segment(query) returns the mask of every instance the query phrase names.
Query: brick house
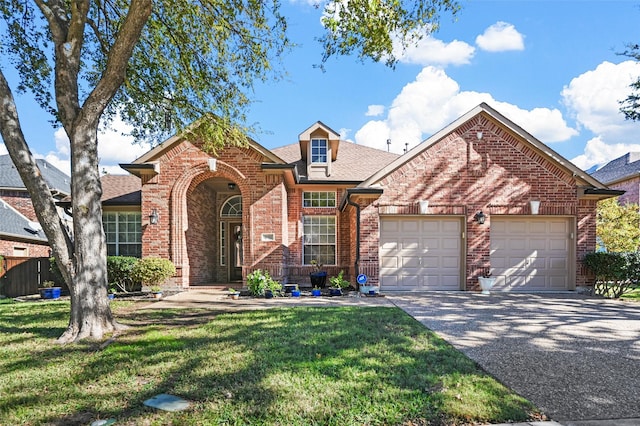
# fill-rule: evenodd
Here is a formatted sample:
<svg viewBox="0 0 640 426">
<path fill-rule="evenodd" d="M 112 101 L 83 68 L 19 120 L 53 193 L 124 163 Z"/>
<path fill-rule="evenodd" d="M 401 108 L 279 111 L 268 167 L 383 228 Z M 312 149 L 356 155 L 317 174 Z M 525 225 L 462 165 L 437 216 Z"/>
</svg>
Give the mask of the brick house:
<svg viewBox="0 0 640 426">
<path fill-rule="evenodd" d="M 4 256 L 27 257 L 48 257 L 50 251 L 47 239 L 39 223 L 29 194 L 9 155 L 0 155 L 0 255 Z M 70 192 L 70 178 L 61 171 L 43 159 L 37 159 L 36 162 L 56 201 L 69 196 Z M 70 218 L 60 209 L 59 213 L 64 220 Z"/>
<path fill-rule="evenodd" d="M 484 102 L 402 156 L 340 140 L 337 133 L 320 121 L 303 131 L 295 144 L 269 150 L 252 141 L 245 147 L 226 147 L 214 157 L 202 151 L 199 142 L 172 137 L 133 162 L 120 166 L 141 179 L 141 255 L 171 258 L 178 270 L 173 283 L 181 288 L 240 281 L 255 268 L 266 269 L 283 282 L 308 285 L 312 259 L 320 261 L 332 276 L 343 270 L 354 285 L 357 274 L 367 274 L 370 284 L 379 284 L 382 291 L 403 290 L 477 290 L 477 277 L 489 269 L 497 279 L 496 289 L 507 291 L 541 291 L 572 290 L 588 282 L 587 272 L 581 267 L 580 258 L 595 247 L 595 214 L 597 201 L 617 194 L 569 162 Z"/>
<path fill-rule="evenodd" d="M 611 161 L 601 168 L 591 174 L 595 179 L 597 179 L 613 189 L 625 191 L 618 199 L 621 204 L 633 203 L 640 204 L 640 152 L 630 152 L 622 156 Z"/>
</svg>

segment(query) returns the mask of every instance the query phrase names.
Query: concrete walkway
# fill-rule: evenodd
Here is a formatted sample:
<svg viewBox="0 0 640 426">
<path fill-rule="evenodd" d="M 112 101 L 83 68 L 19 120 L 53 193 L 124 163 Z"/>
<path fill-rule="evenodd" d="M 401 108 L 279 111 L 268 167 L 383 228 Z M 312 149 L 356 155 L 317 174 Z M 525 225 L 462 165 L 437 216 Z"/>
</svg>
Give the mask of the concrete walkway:
<svg viewBox="0 0 640 426">
<path fill-rule="evenodd" d="M 498 293 L 487 296 L 476 293 L 414 293 L 388 294 L 384 297 L 360 297 L 354 294 L 345 297 L 253 299 L 230 300 L 224 292 L 195 290 L 176 294 L 142 308 L 200 308 L 228 311 L 290 306 L 398 306 L 477 362 L 489 373 L 537 406 L 554 421 L 521 423 L 513 426 L 541 425 L 548 426 L 640 426 L 640 304 L 583 297 L 572 294 L 514 294 Z"/>
</svg>

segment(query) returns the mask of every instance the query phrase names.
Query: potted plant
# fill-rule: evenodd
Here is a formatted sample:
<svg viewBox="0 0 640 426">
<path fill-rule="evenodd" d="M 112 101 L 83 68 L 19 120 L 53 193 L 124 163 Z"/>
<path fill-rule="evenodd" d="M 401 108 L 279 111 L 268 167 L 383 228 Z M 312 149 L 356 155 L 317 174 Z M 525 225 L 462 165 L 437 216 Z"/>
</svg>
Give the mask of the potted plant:
<svg viewBox="0 0 640 426">
<path fill-rule="evenodd" d="M 321 289 L 317 287 L 314 287 L 312 290 L 312 296 L 317 297 L 321 296 L 322 294 Z"/>
<path fill-rule="evenodd" d="M 39 289 L 41 298 L 46 299 L 58 299 L 61 295 L 61 287 L 56 286 L 54 281 L 48 280 L 42 282 L 42 288 Z"/>
<path fill-rule="evenodd" d="M 266 296 L 267 289 L 272 296 L 282 289 L 282 285 L 271 277 L 268 271 L 259 269 L 256 269 L 247 276 L 247 285 L 251 294 L 255 297 Z"/>
<path fill-rule="evenodd" d="M 495 284 L 496 278 L 491 276 L 491 272 L 488 268 L 483 271 L 482 276 L 478 277 L 478 279 L 480 286 L 482 290 L 482 294 L 490 294 L 490 291 Z"/>
<path fill-rule="evenodd" d="M 162 289 L 159 285 L 152 285 L 154 286 L 150 286 L 150 290 L 152 293 L 154 298 L 159 299 L 161 298 L 163 294 Z"/>
<path fill-rule="evenodd" d="M 229 297 L 234 300 L 238 300 L 241 292 L 233 288 L 229 287 L 228 290 Z"/>
<path fill-rule="evenodd" d="M 331 277 L 329 281 L 331 285 L 330 290 L 330 296 L 338 296 L 342 295 L 342 289 L 347 287 L 350 285 L 349 281 L 345 280 L 343 276 L 344 276 L 344 272 L 342 269 L 338 275 Z"/>
<path fill-rule="evenodd" d="M 115 287 L 111 286 L 110 287 L 108 291 L 108 298 L 111 300 L 115 299 L 116 289 Z"/>
<path fill-rule="evenodd" d="M 326 283 L 327 272 L 322 269 L 323 266 L 324 265 L 313 259 L 310 263 L 313 269 L 310 275 L 311 284 L 313 287 L 324 288 Z"/>
</svg>

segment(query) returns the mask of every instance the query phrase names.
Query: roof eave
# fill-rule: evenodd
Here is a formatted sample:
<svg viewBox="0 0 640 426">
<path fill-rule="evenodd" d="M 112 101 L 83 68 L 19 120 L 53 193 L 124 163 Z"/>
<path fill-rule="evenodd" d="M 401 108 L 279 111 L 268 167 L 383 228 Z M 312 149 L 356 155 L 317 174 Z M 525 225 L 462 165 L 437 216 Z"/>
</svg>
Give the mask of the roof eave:
<svg viewBox="0 0 640 426">
<path fill-rule="evenodd" d="M 342 211 L 345 209 L 349 202 L 351 196 L 356 195 L 363 197 L 370 198 L 379 198 L 383 193 L 383 189 L 379 188 L 358 188 L 348 188 L 345 192 L 340 203 L 339 210 Z"/>
</svg>

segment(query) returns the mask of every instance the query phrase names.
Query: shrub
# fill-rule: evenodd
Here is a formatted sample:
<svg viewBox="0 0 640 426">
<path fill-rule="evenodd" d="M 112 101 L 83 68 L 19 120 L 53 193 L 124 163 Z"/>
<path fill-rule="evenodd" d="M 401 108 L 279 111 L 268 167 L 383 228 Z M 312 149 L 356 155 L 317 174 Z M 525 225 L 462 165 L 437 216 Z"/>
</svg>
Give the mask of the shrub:
<svg viewBox="0 0 640 426">
<path fill-rule="evenodd" d="M 118 290 L 123 292 L 138 291 L 141 289 L 141 281 L 133 279 L 131 274 L 133 268 L 139 259 L 135 257 L 125 256 L 107 256 L 107 275 L 110 289 Z"/>
<path fill-rule="evenodd" d="M 254 296 L 263 296 L 266 290 L 268 289 L 275 293 L 282 289 L 282 285 L 271 277 L 268 271 L 264 270 L 258 269 L 250 273 L 247 277 L 247 285 L 251 294 Z"/>
<path fill-rule="evenodd" d="M 346 280 L 343 278 L 344 274 L 344 272 L 342 269 L 338 275 L 338 276 L 331 277 L 329 280 L 332 287 L 340 289 L 342 289 L 350 286 L 350 282 Z"/>
<path fill-rule="evenodd" d="M 583 263 L 595 276 L 594 290 L 595 294 L 605 297 L 618 298 L 640 282 L 640 253 L 636 252 L 625 253 L 607 252 L 592 252 L 585 255 Z"/>
<path fill-rule="evenodd" d="M 176 271 L 174 264 L 170 260 L 154 257 L 148 257 L 139 260 L 133 267 L 131 271 L 131 276 L 135 282 L 136 281 L 152 286 L 158 286 L 165 282 L 171 276 L 175 275 Z"/>
</svg>

